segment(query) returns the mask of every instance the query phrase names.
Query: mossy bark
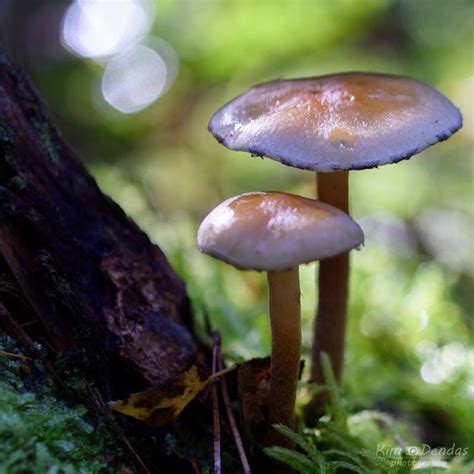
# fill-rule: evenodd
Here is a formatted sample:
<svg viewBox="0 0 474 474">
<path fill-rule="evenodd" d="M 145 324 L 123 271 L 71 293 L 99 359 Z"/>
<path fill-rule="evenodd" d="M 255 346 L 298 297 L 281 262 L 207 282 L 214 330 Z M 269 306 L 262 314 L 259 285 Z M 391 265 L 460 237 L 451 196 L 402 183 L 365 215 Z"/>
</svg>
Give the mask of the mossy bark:
<svg viewBox="0 0 474 474">
<path fill-rule="evenodd" d="M 64 354 L 86 367 L 105 401 L 142 389 L 159 381 L 163 382 L 200 361 L 199 348 L 193 333 L 191 313 L 184 285 L 169 265 L 165 256 L 113 201 L 103 194 L 80 161 L 52 124 L 43 105 L 28 80 L 11 66 L 4 55 L 0 52 L 0 271 L 5 282 L 10 281 L 19 291 L 18 296 L 0 290 L 0 300 L 19 323 L 30 323 L 25 329 L 33 339 L 40 340 L 55 354 Z"/>
</svg>

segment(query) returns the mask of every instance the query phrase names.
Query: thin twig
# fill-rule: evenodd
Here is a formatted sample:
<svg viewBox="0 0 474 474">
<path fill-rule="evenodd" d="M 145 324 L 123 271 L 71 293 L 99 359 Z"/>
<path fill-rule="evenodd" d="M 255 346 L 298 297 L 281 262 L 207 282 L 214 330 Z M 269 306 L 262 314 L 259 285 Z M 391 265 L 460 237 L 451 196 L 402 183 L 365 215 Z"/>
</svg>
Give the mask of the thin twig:
<svg viewBox="0 0 474 474">
<path fill-rule="evenodd" d="M 229 395 L 226 382 L 224 377 L 222 377 L 221 382 L 221 387 L 224 404 L 228 420 L 239 456 L 242 466 L 244 474 L 251 474 L 251 470 L 249 464 L 242 441 L 237 425 L 236 421 L 233 414 Z M 217 358 L 218 358 L 218 367 L 221 372 L 224 368 L 223 361 L 219 350 Z"/>
<path fill-rule="evenodd" d="M 130 442 L 121 428 L 112 416 L 99 391 L 96 387 L 90 386 L 88 388 L 90 400 L 91 400 L 94 406 L 106 419 L 112 431 L 116 434 L 126 447 L 134 459 L 137 466 L 141 469 L 144 474 L 151 474 L 151 472 L 133 446 Z"/>
<path fill-rule="evenodd" d="M 198 462 L 194 459 L 193 458 L 190 462 L 193 468 L 195 474 L 201 474 L 201 473 Z"/>
<path fill-rule="evenodd" d="M 40 322 L 38 320 L 34 320 L 32 321 L 31 321 L 24 323 L 20 325 L 23 329 L 24 328 L 33 324 L 36 324 Z"/>
<path fill-rule="evenodd" d="M 237 365 L 233 365 L 233 366 L 225 368 L 214 373 L 209 376 L 209 382 L 212 382 L 220 378 L 224 375 L 228 373 L 237 369 L 238 367 Z"/>
<path fill-rule="evenodd" d="M 219 409 L 217 388 L 216 384 L 218 380 L 214 380 L 211 387 L 213 411 L 213 420 L 214 442 L 214 474 L 221 474 L 221 450 L 220 427 Z M 212 361 L 212 373 L 214 374 L 217 370 L 218 358 L 220 343 L 220 336 L 218 332 L 213 332 L 214 343 Z"/>
<path fill-rule="evenodd" d="M 0 350 L 0 355 L 12 358 L 16 358 L 24 360 L 32 360 L 31 358 L 26 356 L 5 351 Z"/>
<path fill-rule="evenodd" d="M 45 368 L 55 382 L 59 390 L 68 398 L 72 398 L 72 391 L 63 381 L 56 372 L 46 356 L 39 350 L 37 348 L 29 336 L 11 315 L 4 305 L 0 303 L 0 321 L 1 325 L 4 329 L 19 345 L 23 347 L 28 354 L 33 358 L 37 358 L 41 360 Z"/>
</svg>

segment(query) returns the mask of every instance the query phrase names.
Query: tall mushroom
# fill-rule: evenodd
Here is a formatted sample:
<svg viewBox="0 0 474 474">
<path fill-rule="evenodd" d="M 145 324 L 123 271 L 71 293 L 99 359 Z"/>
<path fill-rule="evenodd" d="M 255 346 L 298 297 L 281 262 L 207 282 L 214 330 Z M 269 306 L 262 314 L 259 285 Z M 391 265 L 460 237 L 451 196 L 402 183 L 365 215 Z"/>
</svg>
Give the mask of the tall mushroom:
<svg viewBox="0 0 474 474">
<path fill-rule="evenodd" d="M 230 102 L 215 113 L 209 124 L 209 129 L 216 139 L 230 149 L 250 152 L 255 155 L 268 157 L 289 166 L 317 171 L 317 192 L 319 199 L 348 212 L 348 171 L 372 168 L 410 158 L 431 145 L 448 138 L 462 126 L 462 118 L 458 109 L 443 95 L 429 86 L 409 78 L 391 75 L 353 72 L 310 78 L 273 81 L 256 86 Z M 341 378 L 343 359 L 348 293 L 349 260 L 347 253 L 319 264 L 319 300 L 313 349 L 311 379 L 319 384 L 323 382 L 319 353 L 323 351 L 329 354 L 337 380 Z"/>
<path fill-rule="evenodd" d="M 298 268 L 300 264 L 335 256 L 361 245 L 363 241 L 363 234 L 358 224 L 340 210 L 321 202 L 289 194 L 270 192 L 258 192 L 240 195 L 227 200 L 212 210 L 202 222 L 197 235 L 198 246 L 201 251 L 241 269 L 268 272 L 269 296 L 269 308 L 272 340 L 271 355 L 269 411 L 269 426 L 275 423 L 282 423 L 294 429 L 294 408 L 301 353 L 300 294 Z M 268 438 L 268 444 L 286 444 L 272 428 Z"/>
</svg>

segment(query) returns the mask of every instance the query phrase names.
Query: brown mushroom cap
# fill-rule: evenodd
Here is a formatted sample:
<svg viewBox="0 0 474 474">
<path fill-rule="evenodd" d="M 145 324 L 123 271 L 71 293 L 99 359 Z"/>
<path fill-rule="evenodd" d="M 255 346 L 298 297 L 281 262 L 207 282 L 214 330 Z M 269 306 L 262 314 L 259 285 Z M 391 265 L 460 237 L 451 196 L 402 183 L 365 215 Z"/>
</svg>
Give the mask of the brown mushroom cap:
<svg viewBox="0 0 474 474">
<path fill-rule="evenodd" d="M 439 141 L 445 140 L 462 126 L 462 117 L 458 109 L 443 95 L 431 87 L 415 80 L 399 76 L 367 73 L 344 73 L 312 78 L 274 81 L 255 86 L 217 111 L 209 122 L 209 129 L 216 139 L 230 149 L 244 151 L 261 156 L 266 156 L 290 166 L 322 172 L 370 168 L 407 159 Z"/>
<path fill-rule="evenodd" d="M 256 192 L 241 195 L 228 199 L 212 210 L 202 222 L 197 235 L 198 246 L 201 251 L 242 269 L 251 269 L 259 271 L 277 271 L 290 269 L 301 264 L 331 257 L 350 250 L 361 245 L 364 239 L 362 231 L 358 224 L 345 213 L 325 203 L 290 194 L 273 192 Z"/>
</svg>

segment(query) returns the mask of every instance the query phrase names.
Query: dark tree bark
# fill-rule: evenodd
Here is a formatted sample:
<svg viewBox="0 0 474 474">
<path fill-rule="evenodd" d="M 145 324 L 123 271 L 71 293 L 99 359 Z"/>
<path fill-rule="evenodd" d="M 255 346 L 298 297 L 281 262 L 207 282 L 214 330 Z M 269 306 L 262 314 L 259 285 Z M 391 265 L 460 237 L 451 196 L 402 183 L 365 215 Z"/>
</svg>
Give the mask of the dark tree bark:
<svg viewBox="0 0 474 474">
<path fill-rule="evenodd" d="M 51 351 L 75 357 L 87 366 L 106 400 L 165 380 L 199 362 L 199 349 L 194 337 L 189 304 L 183 283 L 172 270 L 164 255 L 115 203 L 101 192 L 95 182 L 52 124 L 34 89 L 22 74 L 12 68 L 5 56 L 0 54 L 0 272 L 21 290 L 21 305 L 9 296 L 1 299 L 12 315 L 23 323 L 24 314 L 34 313 L 37 322 L 26 327 L 31 335 L 44 341 Z M 28 306 L 27 312 L 19 306 Z"/>
</svg>

